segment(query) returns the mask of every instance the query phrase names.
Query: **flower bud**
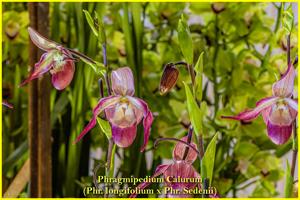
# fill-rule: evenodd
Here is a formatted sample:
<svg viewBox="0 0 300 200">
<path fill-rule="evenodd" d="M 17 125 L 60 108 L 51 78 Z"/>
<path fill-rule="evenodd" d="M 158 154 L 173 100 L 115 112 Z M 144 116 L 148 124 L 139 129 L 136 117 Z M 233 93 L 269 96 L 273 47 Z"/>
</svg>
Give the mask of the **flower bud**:
<svg viewBox="0 0 300 200">
<path fill-rule="evenodd" d="M 217 14 L 218 14 L 225 10 L 225 3 L 213 3 L 212 6 L 211 5 L 213 11 Z"/>
<path fill-rule="evenodd" d="M 166 93 L 171 89 L 173 88 L 177 81 L 179 74 L 179 72 L 175 65 L 172 64 L 174 63 L 169 63 L 171 64 L 167 64 L 164 68 L 164 70 L 161 78 L 160 83 L 159 89 L 161 94 L 165 94 Z"/>
</svg>

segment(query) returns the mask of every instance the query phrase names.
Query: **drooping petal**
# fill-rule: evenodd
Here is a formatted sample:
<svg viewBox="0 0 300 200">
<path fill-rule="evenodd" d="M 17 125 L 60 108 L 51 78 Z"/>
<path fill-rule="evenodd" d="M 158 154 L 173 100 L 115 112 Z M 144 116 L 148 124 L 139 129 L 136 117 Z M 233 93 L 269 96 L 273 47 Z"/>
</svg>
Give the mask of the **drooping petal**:
<svg viewBox="0 0 300 200">
<path fill-rule="evenodd" d="M 13 109 L 13 105 L 9 103 L 5 100 L 2 100 L 2 105 L 3 105 L 11 109 Z"/>
<path fill-rule="evenodd" d="M 132 72 L 130 68 L 128 67 L 123 67 L 116 70 L 113 70 L 111 75 L 112 87 L 113 92 L 117 95 L 121 95 L 125 96 L 127 95 L 132 97 L 135 91 L 134 86 L 134 80 Z"/>
<path fill-rule="evenodd" d="M 151 126 L 153 121 L 153 117 L 152 113 L 149 108 L 147 104 L 147 103 L 140 99 L 139 98 L 127 96 L 127 97 L 132 104 L 136 106 L 139 110 L 143 111 L 143 117 L 144 135 L 144 141 L 143 146 L 142 146 L 140 151 L 143 152 L 145 149 L 149 139 Z"/>
<path fill-rule="evenodd" d="M 36 46 L 45 51 L 48 51 L 54 49 L 59 46 L 59 44 L 44 37 L 32 28 L 30 26 L 28 29 L 29 35 L 32 41 Z"/>
<path fill-rule="evenodd" d="M 278 99 L 277 97 L 268 97 L 263 99 L 262 99 L 256 103 L 256 107 L 254 109 L 248 110 L 245 111 L 241 113 L 236 116 L 222 116 L 222 118 L 232 119 L 234 120 L 249 121 L 255 118 L 265 109 L 275 103 Z"/>
<path fill-rule="evenodd" d="M 130 126 L 132 127 L 121 128 L 117 126 L 113 125 L 111 125 L 112 129 L 112 136 L 113 140 L 116 144 L 117 145 L 124 148 L 130 146 L 133 142 L 136 137 L 137 128 L 136 125 Z"/>
<path fill-rule="evenodd" d="M 184 161 L 178 161 L 173 164 L 165 171 L 164 176 L 166 181 L 165 182 L 168 187 L 171 187 L 178 190 L 186 188 L 187 189 L 192 189 L 196 187 L 197 185 L 196 179 L 195 180 L 194 182 L 179 182 L 172 181 L 169 177 L 177 178 L 200 178 L 200 175 L 199 175 L 191 164 L 187 163 Z M 201 182 L 201 180 L 198 181 Z M 169 180 L 170 182 L 167 181 Z"/>
<path fill-rule="evenodd" d="M 267 126 L 268 135 L 272 142 L 278 145 L 280 145 L 286 143 L 290 137 L 292 132 L 292 124 L 285 126 L 275 125 L 270 122 L 269 122 Z"/>
<path fill-rule="evenodd" d="M 183 160 L 183 159 L 186 149 L 188 149 L 188 152 L 186 157 L 185 160 L 188 163 L 192 163 L 196 160 L 197 156 L 197 153 L 191 148 L 190 148 L 186 145 L 182 143 L 178 142 L 175 147 L 173 151 L 173 159 L 178 161 Z M 181 140 L 187 142 L 188 137 L 186 136 L 181 139 Z M 191 145 L 197 149 L 197 147 L 195 143 L 191 142 L 190 145 Z"/>
<path fill-rule="evenodd" d="M 154 174 L 150 177 L 151 178 L 149 179 L 154 178 L 162 174 L 168 169 L 170 165 L 161 165 L 157 166 L 157 167 Z M 145 182 L 141 183 L 136 187 L 142 190 L 143 189 L 144 189 L 150 185 L 151 185 L 151 182 Z M 134 198 L 138 195 L 134 193 L 130 195 L 130 198 Z"/>
<path fill-rule="evenodd" d="M 85 135 L 96 125 L 97 120 L 97 116 L 105 109 L 116 104 L 119 101 L 120 97 L 118 96 L 108 96 L 110 97 L 105 97 L 101 99 L 100 100 L 97 105 L 93 110 L 93 116 L 89 123 L 88 124 L 83 130 L 77 138 L 76 137 L 75 143 L 76 143 L 81 140 L 84 136 Z"/>
<path fill-rule="evenodd" d="M 30 81 L 37 78 L 41 77 L 44 73 L 48 72 L 54 65 L 55 64 L 54 57 L 57 52 L 56 50 L 52 50 L 52 51 L 47 52 L 42 55 L 38 63 L 36 63 L 33 71 L 28 78 L 23 81 L 20 85 L 20 86 L 24 86 L 26 84 Z"/>
<path fill-rule="evenodd" d="M 272 88 L 274 97 L 275 96 L 282 97 L 289 97 L 292 95 L 294 86 L 294 81 L 296 74 L 295 70 L 292 64 L 289 64 L 288 67 L 287 71 L 284 73 L 280 80 L 274 83 Z"/>
<path fill-rule="evenodd" d="M 66 60 L 68 61 L 63 61 L 65 62 L 59 71 L 52 73 L 52 83 L 55 88 L 59 90 L 62 90 L 66 88 L 71 82 L 72 81 L 75 70 L 75 68 L 74 61 L 70 60 Z"/>
</svg>

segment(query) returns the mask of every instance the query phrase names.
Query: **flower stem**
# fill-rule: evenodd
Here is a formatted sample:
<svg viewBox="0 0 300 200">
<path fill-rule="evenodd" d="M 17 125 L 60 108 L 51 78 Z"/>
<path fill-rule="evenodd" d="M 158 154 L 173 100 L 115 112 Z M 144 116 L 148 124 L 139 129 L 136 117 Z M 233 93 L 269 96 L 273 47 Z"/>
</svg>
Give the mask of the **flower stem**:
<svg viewBox="0 0 300 200">
<path fill-rule="evenodd" d="M 188 135 L 187 141 L 190 145 L 191 142 L 193 131 L 192 125 L 191 127 L 190 125 Z M 187 145 L 185 148 L 184 154 L 182 159 L 185 160 L 187 156 L 189 151 L 189 147 Z"/>
</svg>

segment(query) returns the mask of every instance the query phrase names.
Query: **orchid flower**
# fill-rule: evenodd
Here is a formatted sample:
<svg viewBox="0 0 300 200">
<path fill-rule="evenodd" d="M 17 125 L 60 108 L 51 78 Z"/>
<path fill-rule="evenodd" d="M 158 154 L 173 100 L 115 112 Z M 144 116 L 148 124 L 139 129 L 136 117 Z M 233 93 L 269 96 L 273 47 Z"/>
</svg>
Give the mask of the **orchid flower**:
<svg viewBox="0 0 300 200">
<path fill-rule="evenodd" d="M 68 86 L 72 80 L 74 73 L 75 69 L 74 58 L 71 53 L 68 49 L 63 47 L 59 44 L 53 41 L 48 40 L 33 29 L 29 27 L 28 30 L 31 39 L 34 44 L 38 47 L 46 52 L 41 57 L 39 62 L 35 64 L 33 71 L 28 78 L 21 83 L 21 87 L 30 81 L 34 79 L 38 78 L 49 71 L 52 76 L 52 83 L 54 87 L 58 90 L 62 90 Z"/>
<path fill-rule="evenodd" d="M 198 185 L 199 188 L 201 188 L 201 183 L 189 182 L 172 182 L 166 177 L 179 178 L 200 178 L 200 176 L 191 164 L 197 159 L 197 153 L 192 148 L 188 147 L 188 152 L 184 160 L 186 145 L 180 142 L 178 142 L 175 147 L 173 151 L 173 163 L 169 165 L 158 165 L 154 173 L 151 178 L 159 177 L 157 176 L 163 175 L 165 180 L 164 182 L 166 187 L 169 187 L 182 193 L 178 194 L 172 194 L 170 193 L 166 196 L 170 198 L 173 197 L 192 197 L 188 194 L 184 194 L 183 189 L 193 189 Z M 151 185 L 151 182 L 143 182 L 136 187 L 140 189 L 143 189 Z M 134 198 L 138 195 L 134 193 L 130 195 L 130 198 Z M 188 137 L 186 136 L 181 139 L 181 140 L 186 142 Z M 196 144 L 194 143 L 189 144 L 196 149 Z"/>
<path fill-rule="evenodd" d="M 270 97 L 264 98 L 257 102 L 255 108 L 250 110 L 245 111 L 241 113 L 236 116 L 221 116 L 224 118 L 245 121 L 249 121 L 255 118 L 261 113 L 267 128 L 268 135 L 272 142 L 279 145 L 284 143 L 288 140 L 291 135 L 292 131 L 292 123 L 296 118 L 298 110 L 298 104 L 296 100 L 292 99 L 293 88 L 294 86 L 294 81 L 296 74 L 294 67 L 290 63 L 286 72 L 282 75 L 281 79 L 274 83 L 272 89 L 273 95 Z"/>
<path fill-rule="evenodd" d="M 147 103 L 137 97 L 133 97 L 135 91 L 134 88 L 134 81 L 132 72 L 129 67 L 124 67 L 116 70 L 112 71 L 111 78 L 113 95 L 100 99 L 97 105 L 93 111 L 93 117 L 88 124 L 77 138 L 75 142 L 77 142 L 89 131 L 96 125 L 96 120 L 98 115 L 104 111 L 107 119 L 110 123 L 112 130 L 112 138 L 115 143 L 120 147 L 127 147 L 131 145 L 135 139 L 137 130 L 137 126 L 143 118 L 144 134 L 144 143 L 141 149 L 142 152 L 145 148 L 148 142 L 150 134 L 150 129 L 153 121 L 153 117 L 151 112 L 148 107 Z"/>
</svg>

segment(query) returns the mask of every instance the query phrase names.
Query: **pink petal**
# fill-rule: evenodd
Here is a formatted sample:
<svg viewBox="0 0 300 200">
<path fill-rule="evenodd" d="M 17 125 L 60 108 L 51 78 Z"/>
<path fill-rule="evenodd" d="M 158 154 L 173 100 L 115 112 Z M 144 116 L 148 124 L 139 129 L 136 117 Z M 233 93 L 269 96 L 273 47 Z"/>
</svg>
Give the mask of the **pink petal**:
<svg viewBox="0 0 300 200">
<path fill-rule="evenodd" d="M 83 130 L 77 138 L 76 137 L 75 143 L 76 143 L 81 140 L 84 136 L 86 134 L 96 125 L 97 117 L 103 110 L 111 106 L 112 106 L 117 103 L 120 99 L 120 97 L 116 96 L 111 96 L 100 99 L 100 100 L 96 106 L 93 110 L 93 116 L 89 123 L 88 124 Z"/>
<path fill-rule="evenodd" d="M 292 124 L 285 126 L 275 125 L 270 122 L 269 122 L 267 126 L 268 135 L 272 142 L 278 145 L 280 145 L 286 143 L 290 137 L 292 132 Z"/>
<path fill-rule="evenodd" d="M 160 165 L 156 167 L 155 173 L 149 178 L 154 178 L 164 173 L 169 167 L 169 165 Z M 150 184 L 151 186 L 151 182 L 144 182 L 140 184 L 136 187 L 139 188 L 141 190 L 149 186 Z M 134 193 L 130 195 L 130 198 L 134 198 L 138 195 Z"/>
<path fill-rule="evenodd" d="M 292 64 L 289 64 L 287 71 L 283 75 L 280 80 L 274 83 L 272 88 L 273 90 L 273 94 L 274 96 L 283 97 L 289 97 L 292 95 L 294 86 L 294 81 L 296 74 L 295 70 Z"/>
<path fill-rule="evenodd" d="M 178 177 L 183 178 L 200 178 L 200 175 L 199 175 L 191 164 L 187 163 L 184 161 L 178 161 L 173 164 L 165 171 L 164 176 L 166 180 L 165 182 L 168 187 L 172 187 L 174 189 L 179 189 L 179 190 L 184 188 L 191 189 L 195 187 L 196 187 L 197 183 L 193 182 L 169 182 L 167 181 L 167 177 L 171 177 L 178 178 Z"/>
<path fill-rule="evenodd" d="M 132 104 L 136 106 L 139 110 L 143 111 L 143 117 L 144 135 L 144 141 L 143 146 L 142 146 L 140 151 L 143 152 L 145 149 L 149 139 L 150 133 L 150 129 L 153 121 L 153 117 L 152 113 L 149 108 L 147 104 L 147 103 L 140 99 L 135 97 L 131 97 L 127 96 L 127 97 Z"/>
<path fill-rule="evenodd" d="M 185 150 L 187 146 L 185 144 L 178 142 L 175 147 L 173 151 L 173 159 L 177 160 L 178 161 L 183 160 L 183 155 L 184 157 Z M 185 159 L 186 162 L 188 163 L 192 163 L 196 160 L 197 156 L 197 154 L 193 149 L 189 148 L 188 149 L 188 153 Z M 180 140 L 187 142 L 187 135 Z M 191 145 L 197 149 L 197 147 L 195 143 L 191 142 Z"/>
<path fill-rule="evenodd" d="M 297 112 L 298 112 L 298 101 L 294 99 L 288 98 L 283 99 L 286 101 L 291 108 Z"/>
<path fill-rule="evenodd" d="M 45 51 L 48 51 L 56 48 L 59 44 L 55 42 L 48 39 L 47 39 L 41 35 L 36 31 L 30 27 L 28 29 L 29 35 L 32 41 L 36 46 Z"/>
<path fill-rule="evenodd" d="M 64 65 L 63 65 L 61 70 L 57 72 L 52 73 L 52 83 L 55 88 L 59 90 L 62 90 L 66 88 L 71 82 L 72 81 L 75 70 L 75 68 L 74 61 L 70 60 L 66 60 Z"/>
<path fill-rule="evenodd" d="M 132 104 L 124 97 L 122 97 L 123 101 L 122 101 L 115 106 L 110 108 L 105 109 L 106 117 L 109 121 L 112 124 L 118 127 L 123 128 L 129 127 L 135 125 L 139 123 L 143 117 L 143 111 L 139 110 L 136 106 Z"/>
<path fill-rule="evenodd" d="M 133 142 L 136 136 L 136 133 L 137 129 L 136 125 L 130 126 L 132 127 L 121 128 L 114 125 L 112 125 L 112 137 L 115 143 L 120 147 L 125 147 L 123 148 L 130 146 Z"/>
<path fill-rule="evenodd" d="M 2 100 L 2 105 L 3 105 L 11 109 L 13 109 L 13 105 L 9 103 L 5 100 Z"/>
<path fill-rule="evenodd" d="M 121 95 L 126 96 L 126 95 L 133 96 L 134 92 L 135 92 L 134 85 L 134 80 L 132 72 L 130 68 L 128 67 L 125 67 L 112 71 L 111 77 L 112 83 L 112 88 L 113 92 L 117 95 Z"/>
<path fill-rule="evenodd" d="M 275 103 L 278 99 L 277 97 L 269 97 L 262 99 L 256 103 L 256 107 L 254 109 L 248 110 L 245 111 L 241 113 L 236 116 L 222 116 L 222 118 L 232 119 L 234 120 L 249 121 L 257 117 L 262 111 L 270 106 Z"/>
<path fill-rule="evenodd" d="M 20 86 L 24 86 L 26 84 L 30 81 L 37 78 L 41 77 L 43 74 L 47 72 L 53 67 L 55 62 L 54 62 L 53 58 L 56 51 L 54 50 L 52 51 L 50 51 L 43 54 L 40 59 L 38 63 L 36 63 L 33 71 L 28 78 L 23 81 L 20 85 Z"/>
<path fill-rule="evenodd" d="M 271 106 L 271 110 L 269 116 L 269 120 L 272 124 L 280 126 L 285 126 L 290 125 L 295 118 L 296 117 L 292 116 L 291 110 L 289 106 L 285 103 L 280 101 L 275 104 Z"/>
</svg>

